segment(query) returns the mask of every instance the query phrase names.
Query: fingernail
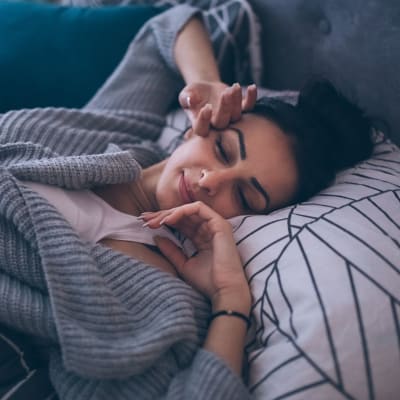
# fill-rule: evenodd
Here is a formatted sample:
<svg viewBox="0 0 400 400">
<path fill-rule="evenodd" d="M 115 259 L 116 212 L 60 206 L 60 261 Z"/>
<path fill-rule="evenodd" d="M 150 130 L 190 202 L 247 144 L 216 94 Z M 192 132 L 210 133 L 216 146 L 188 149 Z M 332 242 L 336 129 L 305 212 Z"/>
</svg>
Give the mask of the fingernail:
<svg viewBox="0 0 400 400">
<path fill-rule="evenodd" d="M 186 99 L 186 103 L 188 108 L 192 107 L 191 106 L 191 100 L 190 96 L 187 96 Z"/>
<path fill-rule="evenodd" d="M 145 222 L 147 223 L 142 224 L 142 227 L 148 227 L 149 223 L 150 222 Z"/>
<path fill-rule="evenodd" d="M 240 84 L 237 82 L 232 85 L 234 89 L 235 88 L 240 88 Z"/>
<path fill-rule="evenodd" d="M 256 88 L 256 84 L 252 83 L 254 84 L 249 85 L 249 88 Z"/>
<path fill-rule="evenodd" d="M 166 219 L 168 218 L 166 217 L 162 219 L 159 223 L 161 225 L 163 225 L 164 224 Z"/>
</svg>

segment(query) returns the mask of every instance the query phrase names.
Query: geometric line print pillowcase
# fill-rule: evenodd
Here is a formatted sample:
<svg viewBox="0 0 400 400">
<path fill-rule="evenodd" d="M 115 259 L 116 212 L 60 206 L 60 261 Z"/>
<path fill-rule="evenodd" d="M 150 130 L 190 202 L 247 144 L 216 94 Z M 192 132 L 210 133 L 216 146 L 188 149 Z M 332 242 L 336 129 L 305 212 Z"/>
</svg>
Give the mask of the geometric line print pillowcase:
<svg viewBox="0 0 400 400">
<path fill-rule="evenodd" d="M 370 159 L 338 175 L 335 184 L 303 203 L 277 211 L 266 216 L 237 217 L 231 221 L 235 227 L 235 236 L 253 295 L 253 317 L 255 328 L 246 348 L 249 362 L 248 384 L 255 397 L 261 399 L 292 398 L 316 399 L 349 398 L 361 399 L 370 398 L 395 399 L 400 391 L 400 185 L 400 151 L 389 142 L 381 140 Z"/>
<path fill-rule="evenodd" d="M 249 333 L 246 349 L 249 361 L 247 375 L 248 385 L 256 399 L 294 398 L 299 399 L 363 399 L 368 398 L 397 399 L 400 390 L 400 149 L 382 136 L 377 135 L 374 153 L 370 159 L 340 173 L 332 185 L 307 201 L 274 212 L 265 216 L 241 216 L 231 219 L 235 237 L 252 293 L 252 328 Z M 183 131 L 190 125 L 183 111 L 179 110 L 170 114 L 159 142 L 169 153 L 179 144 Z M 271 93 L 279 97 L 287 97 L 287 93 Z"/>
</svg>

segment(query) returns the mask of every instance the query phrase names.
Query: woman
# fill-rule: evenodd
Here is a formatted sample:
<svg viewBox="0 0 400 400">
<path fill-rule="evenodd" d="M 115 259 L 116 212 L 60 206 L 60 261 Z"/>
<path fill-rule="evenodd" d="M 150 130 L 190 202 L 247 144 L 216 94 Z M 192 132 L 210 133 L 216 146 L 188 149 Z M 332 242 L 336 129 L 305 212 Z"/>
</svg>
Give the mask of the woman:
<svg viewBox="0 0 400 400">
<path fill-rule="evenodd" d="M 155 18 L 133 42 L 120 66 L 83 110 L 38 110 L 9 113 L 1 118 L 2 167 L 1 188 L 6 195 L 0 201 L 3 238 L 8 237 L 2 248 L 2 269 L 11 281 L 0 280 L 1 288 L 10 287 L 1 306 L 2 321 L 16 328 L 48 340 L 51 378 L 60 398 L 159 398 L 246 398 L 250 396 L 240 378 L 244 344 L 251 304 L 251 296 L 227 217 L 246 213 L 266 213 L 295 201 L 326 185 L 342 162 L 337 154 L 325 164 L 327 152 L 317 158 L 320 164 L 301 158 L 310 142 L 301 136 L 309 131 L 319 132 L 321 122 L 309 111 L 320 107 L 311 103 L 315 92 L 301 97 L 299 109 L 265 99 L 256 105 L 253 113 L 246 113 L 255 106 L 255 87 L 249 88 L 243 102 L 239 86 L 228 87 L 221 82 L 210 44 L 196 9 L 182 5 Z M 141 217 L 148 227 L 157 228 L 164 224 L 178 229 L 193 241 L 198 253 L 189 258 L 168 239 L 161 237 L 154 239 L 163 256 L 151 248 L 135 242 L 105 237 L 97 244 L 84 243 L 59 214 L 28 183 L 32 181 L 73 189 L 92 188 L 96 195 L 120 212 Z M 142 175 L 135 159 L 144 164 L 154 161 L 148 148 L 139 146 L 132 134 L 154 137 L 158 134 L 171 101 L 182 84 L 175 66 L 187 85 L 180 96 L 180 103 L 192 113 L 193 127 L 186 133 L 187 141 L 167 159 L 144 169 Z M 354 121 L 360 121 L 358 154 L 353 147 L 351 162 L 356 162 L 370 151 L 369 126 L 357 111 L 323 84 L 318 92 L 327 91 L 332 107 L 339 110 L 345 130 Z M 209 319 L 208 302 L 171 274 L 177 275 L 208 298 L 212 315 Z M 316 164 L 325 168 L 325 173 L 312 172 Z M 313 173 L 313 184 L 308 186 L 306 172 Z M 318 146 L 325 150 L 333 146 L 331 140 Z M 129 152 L 106 146 L 111 141 Z M 161 268 L 169 274 L 150 268 L 147 264 Z"/>
</svg>

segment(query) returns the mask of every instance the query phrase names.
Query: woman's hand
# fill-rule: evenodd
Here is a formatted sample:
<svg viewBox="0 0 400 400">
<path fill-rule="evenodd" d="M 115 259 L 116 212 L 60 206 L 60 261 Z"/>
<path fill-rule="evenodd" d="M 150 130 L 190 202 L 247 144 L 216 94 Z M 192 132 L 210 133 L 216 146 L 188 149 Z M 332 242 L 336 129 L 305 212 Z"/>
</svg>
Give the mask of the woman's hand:
<svg viewBox="0 0 400 400">
<path fill-rule="evenodd" d="M 160 250 L 164 255 L 175 267 L 180 277 L 210 299 L 215 310 L 230 307 L 240 311 L 248 312 L 250 305 L 250 292 L 233 236 L 231 224 L 202 202 L 194 202 L 168 210 L 142 214 L 142 218 L 150 228 L 157 228 L 162 224 L 166 224 L 179 230 L 192 241 L 198 252 L 189 259 L 174 243 L 165 238 L 157 238 L 156 242 Z"/>
<path fill-rule="evenodd" d="M 242 93 L 242 89 L 240 85 L 236 83 L 231 86 L 229 86 L 220 81 L 199 81 L 188 85 L 179 93 L 179 101 L 181 106 L 187 111 L 192 123 L 194 131 L 201 136 L 204 131 L 208 131 L 210 125 L 216 128 L 221 129 L 227 127 L 230 123 L 238 121 L 241 117 L 242 112 L 251 110 L 254 106 L 257 98 L 257 90 L 256 85 L 250 85 L 243 97 Z"/>
</svg>

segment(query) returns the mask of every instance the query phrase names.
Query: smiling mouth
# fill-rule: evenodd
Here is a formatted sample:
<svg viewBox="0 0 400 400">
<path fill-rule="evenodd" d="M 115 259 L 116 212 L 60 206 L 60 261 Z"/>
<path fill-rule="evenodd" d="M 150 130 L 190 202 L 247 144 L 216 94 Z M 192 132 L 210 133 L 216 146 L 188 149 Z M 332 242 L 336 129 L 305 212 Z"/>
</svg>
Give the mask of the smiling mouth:
<svg viewBox="0 0 400 400">
<path fill-rule="evenodd" d="M 193 197 L 193 195 L 188 187 L 187 187 L 184 176 L 184 173 L 182 173 L 181 176 L 179 183 L 179 189 L 181 197 L 184 203 L 184 204 L 194 202 L 195 200 Z"/>
</svg>

